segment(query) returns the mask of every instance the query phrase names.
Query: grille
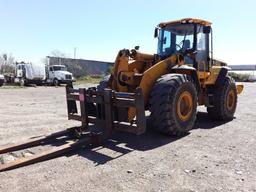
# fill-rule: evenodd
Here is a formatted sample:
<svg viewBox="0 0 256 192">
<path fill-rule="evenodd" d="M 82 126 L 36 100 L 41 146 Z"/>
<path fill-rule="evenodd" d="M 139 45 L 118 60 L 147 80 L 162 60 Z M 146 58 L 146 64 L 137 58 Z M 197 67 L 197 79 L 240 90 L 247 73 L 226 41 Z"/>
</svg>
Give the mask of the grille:
<svg viewBox="0 0 256 192">
<path fill-rule="evenodd" d="M 68 79 L 72 79 L 72 76 L 70 75 L 65 75 L 65 78 Z"/>
</svg>

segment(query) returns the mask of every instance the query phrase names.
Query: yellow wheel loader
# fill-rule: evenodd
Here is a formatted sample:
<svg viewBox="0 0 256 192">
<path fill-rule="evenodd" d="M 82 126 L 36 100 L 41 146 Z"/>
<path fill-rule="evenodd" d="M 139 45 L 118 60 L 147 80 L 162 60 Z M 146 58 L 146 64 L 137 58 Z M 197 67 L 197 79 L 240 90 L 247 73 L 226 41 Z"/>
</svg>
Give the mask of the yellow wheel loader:
<svg viewBox="0 0 256 192">
<path fill-rule="evenodd" d="M 15 161 L 8 164 L 0 165 L 0 172 L 16 168 L 48 159 L 60 155 L 76 148 L 82 147 L 86 145 L 98 144 L 110 137 L 114 130 L 118 130 L 130 132 L 138 135 L 146 132 L 146 111 L 150 111 L 149 121 L 150 126 L 161 133 L 178 136 L 185 133 L 192 129 L 196 119 L 197 105 L 206 105 L 209 116 L 215 120 L 228 121 L 233 119 L 237 103 L 237 94 L 241 93 L 243 89 L 243 85 L 239 84 L 235 84 L 234 80 L 228 76 L 228 69 L 222 61 L 213 60 L 212 33 L 211 23 L 206 20 L 188 18 L 175 21 L 160 23 L 155 29 L 154 37 L 158 39 L 157 54 L 147 54 L 139 52 L 137 47 L 131 50 L 124 49 L 119 51 L 115 61 L 112 74 L 104 79 L 97 87 L 83 88 L 76 89 L 69 85 L 66 86 L 66 96 L 69 119 L 81 121 L 82 126 L 72 128 L 17 145 L 11 145 L 0 147 L 0 154 L 16 151 L 39 145 L 48 144 L 49 140 L 60 141 L 66 135 L 73 140 L 63 144 L 51 150 Z"/>
<path fill-rule="evenodd" d="M 160 23 L 155 29 L 154 37 L 158 39 L 157 54 L 146 54 L 138 51 L 138 46 L 131 50 L 126 49 L 119 51 L 115 61 L 112 74 L 100 83 L 98 87 L 84 90 L 85 95 L 79 97 L 87 101 L 84 105 L 84 114 L 83 110 L 80 118 L 75 115 L 77 112 L 76 106 L 72 99 L 68 101 L 69 118 L 82 121 L 84 127 L 87 127 L 89 123 L 94 123 L 98 120 L 101 121 L 101 126 L 104 127 L 104 121 L 108 122 L 111 130 L 116 128 L 139 134 L 144 133 L 146 124 L 145 115 L 145 110 L 150 110 L 150 115 L 149 120 L 152 127 L 159 132 L 171 135 L 180 135 L 192 129 L 196 118 L 197 106 L 202 105 L 206 106 L 209 115 L 212 119 L 227 121 L 233 119 L 237 103 L 237 94 L 241 93 L 243 86 L 235 84 L 234 80 L 228 76 L 228 67 L 217 65 L 218 61 L 213 59 L 212 34 L 211 22 L 199 19 L 186 18 L 180 20 Z M 109 101 L 103 100 L 108 91 L 110 96 Z M 112 109 L 106 110 L 105 103 L 109 103 Z M 72 89 L 67 88 L 68 100 L 70 94 Z M 90 99 L 97 98 L 102 101 L 100 103 L 95 100 Z M 121 103 L 121 100 L 128 103 Z"/>
</svg>

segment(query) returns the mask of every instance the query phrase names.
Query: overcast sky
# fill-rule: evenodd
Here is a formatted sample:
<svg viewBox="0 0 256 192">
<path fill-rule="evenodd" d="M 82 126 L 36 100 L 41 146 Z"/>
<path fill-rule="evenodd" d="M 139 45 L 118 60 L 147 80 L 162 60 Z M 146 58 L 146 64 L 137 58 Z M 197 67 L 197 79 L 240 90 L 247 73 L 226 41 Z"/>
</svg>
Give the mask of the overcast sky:
<svg viewBox="0 0 256 192">
<path fill-rule="evenodd" d="M 231 1 L 219 0 L 212 1 L 200 0 L 151 0 L 131 0 L 127 1 L 113 0 L 39 0 L 1 0 L 0 22 L 1 26 L 0 39 L 0 53 L 9 52 L 19 61 L 23 60 L 27 61 L 38 62 L 53 50 L 57 49 L 67 54 L 68 56 L 73 57 L 74 46 L 77 50 L 77 58 L 110 61 L 114 60 L 119 49 L 128 48 L 132 48 L 137 45 L 140 45 L 140 50 L 146 52 L 155 53 L 157 40 L 153 38 L 154 28 L 157 24 L 163 21 L 174 20 L 189 17 L 201 18 L 213 22 L 214 56 L 231 64 L 256 64 L 256 60 L 254 56 L 256 51 L 256 10 L 256 0 L 235 0 Z"/>
</svg>

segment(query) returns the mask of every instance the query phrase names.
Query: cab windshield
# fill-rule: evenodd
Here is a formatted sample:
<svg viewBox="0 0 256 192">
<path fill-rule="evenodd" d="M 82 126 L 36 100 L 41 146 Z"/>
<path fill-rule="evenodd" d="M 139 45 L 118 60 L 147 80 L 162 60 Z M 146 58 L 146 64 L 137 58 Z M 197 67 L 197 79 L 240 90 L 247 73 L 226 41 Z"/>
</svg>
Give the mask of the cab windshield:
<svg viewBox="0 0 256 192">
<path fill-rule="evenodd" d="M 194 49 L 194 31 L 195 25 L 193 24 L 172 24 L 174 25 L 167 26 L 164 28 L 160 29 L 160 32 L 158 38 L 158 48 L 157 52 L 160 57 L 165 58 L 171 55 L 176 52 L 183 52 L 188 49 Z"/>
<path fill-rule="evenodd" d="M 53 70 L 56 71 L 67 71 L 67 68 L 64 66 L 53 66 Z"/>
</svg>

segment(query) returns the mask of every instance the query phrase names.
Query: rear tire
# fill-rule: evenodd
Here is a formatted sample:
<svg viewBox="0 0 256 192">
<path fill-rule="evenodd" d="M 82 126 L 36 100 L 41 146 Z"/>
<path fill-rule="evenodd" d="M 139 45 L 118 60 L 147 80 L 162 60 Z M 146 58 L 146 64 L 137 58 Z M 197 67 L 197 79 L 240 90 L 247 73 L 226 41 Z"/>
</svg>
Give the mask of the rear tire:
<svg viewBox="0 0 256 192">
<path fill-rule="evenodd" d="M 214 120 L 225 121 L 229 121 L 233 119 L 234 118 L 234 114 L 236 110 L 237 102 L 237 93 L 236 86 L 234 80 L 230 77 L 226 77 L 223 84 L 217 88 L 213 88 L 213 99 L 214 97 L 213 103 L 213 107 L 207 107 L 207 111 L 210 118 Z"/>
<path fill-rule="evenodd" d="M 153 87 L 150 96 L 150 112 L 151 110 L 150 120 L 152 127 L 157 131 L 164 134 L 178 136 L 182 135 L 192 129 L 196 118 L 197 102 L 197 92 L 195 87 L 193 83 L 189 81 L 188 76 L 181 74 L 167 74 L 159 78 Z"/>
</svg>

